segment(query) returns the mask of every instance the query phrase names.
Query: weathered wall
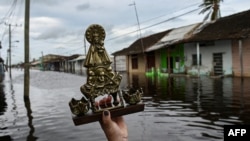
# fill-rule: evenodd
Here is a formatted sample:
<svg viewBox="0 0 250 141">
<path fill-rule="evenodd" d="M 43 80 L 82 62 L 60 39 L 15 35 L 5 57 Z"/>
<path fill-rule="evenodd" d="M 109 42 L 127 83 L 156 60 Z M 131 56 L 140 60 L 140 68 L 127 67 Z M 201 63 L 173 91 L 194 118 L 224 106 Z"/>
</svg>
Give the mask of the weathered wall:
<svg viewBox="0 0 250 141">
<path fill-rule="evenodd" d="M 129 63 L 128 64 L 129 72 L 135 72 L 136 73 L 141 72 L 145 72 L 145 64 L 146 56 L 145 58 L 144 54 L 138 54 L 138 68 L 136 69 L 132 69 L 132 59 L 130 54 L 128 57 L 128 61 Z"/>
<path fill-rule="evenodd" d="M 247 38 L 242 40 L 242 60 L 243 65 L 242 69 L 243 71 L 243 76 L 246 77 L 250 77 L 250 38 Z M 232 50 L 233 66 L 233 72 L 234 76 L 241 76 L 241 65 L 240 57 L 239 44 L 239 40 L 233 40 L 232 43 Z"/>
<path fill-rule="evenodd" d="M 116 60 L 112 63 L 114 64 L 115 62 L 115 70 L 118 71 L 127 71 L 126 62 L 126 56 L 115 56 L 114 60 L 115 59 Z"/>
<path fill-rule="evenodd" d="M 200 47 L 200 51 L 202 64 L 200 67 L 200 74 L 203 75 L 210 75 L 213 71 L 213 53 L 222 53 L 223 55 L 223 67 L 224 75 L 232 75 L 232 56 L 231 41 L 229 40 L 222 40 L 220 41 L 215 41 L 213 45 L 208 46 Z M 188 74 L 198 74 L 198 67 L 192 65 L 192 56 L 193 54 L 197 54 L 197 50 L 196 43 L 188 43 L 184 45 L 185 63 L 186 70 Z"/>
</svg>

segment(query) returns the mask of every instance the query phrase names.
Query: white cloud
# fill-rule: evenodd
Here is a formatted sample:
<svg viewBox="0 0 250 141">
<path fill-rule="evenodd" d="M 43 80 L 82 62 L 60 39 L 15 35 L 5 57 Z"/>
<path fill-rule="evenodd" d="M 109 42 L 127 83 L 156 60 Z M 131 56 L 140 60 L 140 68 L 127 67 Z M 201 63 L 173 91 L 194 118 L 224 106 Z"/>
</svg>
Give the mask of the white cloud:
<svg viewBox="0 0 250 141">
<path fill-rule="evenodd" d="M 59 19 L 48 17 L 34 17 L 36 18 L 32 18 L 30 22 L 30 26 L 31 38 L 36 39 L 51 39 L 61 37 L 66 31 L 64 25 L 63 27 L 63 22 Z"/>
</svg>

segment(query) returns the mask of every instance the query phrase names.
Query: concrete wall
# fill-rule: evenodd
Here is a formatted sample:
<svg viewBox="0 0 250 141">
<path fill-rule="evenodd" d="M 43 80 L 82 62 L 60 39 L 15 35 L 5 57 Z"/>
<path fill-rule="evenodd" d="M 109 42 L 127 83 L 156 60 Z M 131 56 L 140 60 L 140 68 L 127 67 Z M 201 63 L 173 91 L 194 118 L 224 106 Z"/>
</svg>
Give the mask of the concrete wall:
<svg viewBox="0 0 250 141">
<path fill-rule="evenodd" d="M 75 69 L 74 69 L 76 74 L 84 75 L 85 74 L 86 76 L 86 69 L 83 65 L 84 60 L 77 60 L 79 61 L 75 61 L 74 64 L 73 63 Z"/>
<path fill-rule="evenodd" d="M 232 49 L 233 65 L 233 72 L 234 76 L 241 76 L 241 70 L 242 70 L 243 74 L 242 75 L 245 77 L 250 77 L 250 46 L 250 38 L 247 38 L 242 40 L 242 64 L 243 64 L 241 69 L 241 63 L 239 52 L 240 52 L 239 45 L 239 40 L 233 40 L 232 43 Z"/>
<path fill-rule="evenodd" d="M 224 75 L 232 75 L 232 56 L 231 41 L 229 40 L 222 40 L 220 41 L 215 41 L 213 45 L 208 46 L 200 47 L 200 53 L 202 57 L 201 60 L 202 60 L 202 64 L 200 67 L 200 74 L 203 75 L 211 75 L 211 74 L 213 71 L 213 53 L 222 53 L 223 55 L 223 65 Z M 197 54 L 197 50 L 196 43 L 188 43 L 184 45 L 185 63 L 185 68 L 187 73 L 190 74 L 198 74 L 198 67 L 192 65 L 192 56 L 193 54 Z"/>
<path fill-rule="evenodd" d="M 145 54 L 138 54 L 138 69 L 132 69 L 132 59 L 130 54 L 128 57 L 128 68 L 129 72 L 133 72 L 131 73 L 135 72 L 136 73 L 141 72 L 145 72 L 145 66 L 146 60 L 145 62 L 146 59 L 144 55 Z"/>
<path fill-rule="evenodd" d="M 126 62 L 126 56 L 116 56 L 114 61 L 113 64 L 115 63 L 115 68 L 116 66 L 115 70 L 118 71 L 127 71 Z"/>
</svg>

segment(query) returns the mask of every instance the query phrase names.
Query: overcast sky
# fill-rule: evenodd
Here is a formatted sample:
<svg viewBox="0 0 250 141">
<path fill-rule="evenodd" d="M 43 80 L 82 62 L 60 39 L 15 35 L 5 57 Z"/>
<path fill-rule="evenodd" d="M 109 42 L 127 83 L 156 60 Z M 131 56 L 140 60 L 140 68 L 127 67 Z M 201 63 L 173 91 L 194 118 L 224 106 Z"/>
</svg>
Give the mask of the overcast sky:
<svg viewBox="0 0 250 141">
<path fill-rule="evenodd" d="M 199 14 L 200 10 L 196 10 L 202 2 L 202 0 L 134 0 L 136 1 L 130 0 L 30 0 L 30 59 L 37 59 L 43 55 L 50 54 L 68 55 L 77 54 L 84 54 L 84 34 L 87 27 L 92 24 L 99 24 L 103 26 L 106 32 L 105 47 L 109 54 L 127 47 L 135 41 L 140 35 L 137 31 L 138 27 L 135 10 L 137 12 L 141 30 L 141 37 L 146 36 L 158 32 L 173 28 L 201 22 L 205 15 Z M 9 47 L 9 28 L 6 24 L 11 24 L 12 49 L 12 63 L 16 63 L 23 62 L 24 58 L 24 18 L 25 0 L 0 0 L 0 41 L 2 41 L 1 57 L 6 61 L 7 55 L 7 50 Z M 250 9 L 250 0 L 225 0 L 221 5 L 221 15 L 225 16 L 248 10 Z M 86 46 L 88 50 L 89 45 L 87 42 Z M 135 3 L 135 5 L 129 5 Z"/>
</svg>

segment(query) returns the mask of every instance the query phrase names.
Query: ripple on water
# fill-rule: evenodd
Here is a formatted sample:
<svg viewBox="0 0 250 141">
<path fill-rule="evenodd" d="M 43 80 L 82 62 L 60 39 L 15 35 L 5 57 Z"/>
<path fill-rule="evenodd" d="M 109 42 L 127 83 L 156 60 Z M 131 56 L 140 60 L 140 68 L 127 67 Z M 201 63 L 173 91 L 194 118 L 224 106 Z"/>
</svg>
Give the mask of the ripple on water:
<svg viewBox="0 0 250 141">
<path fill-rule="evenodd" d="M 170 90 L 167 86 L 166 81 L 162 78 L 154 82 L 154 92 L 151 87 L 144 87 L 145 93 L 143 100 L 145 104 L 145 111 L 124 116 L 129 129 L 129 140 L 138 141 L 150 141 L 154 140 L 161 141 L 169 140 L 174 141 L 201 141 L 199 140 L 210 141 L 221 140 L 223 137 L 223 126 L 237 124 L 250 123 L 250 114 L 249 110 L 250 102 L 249 95 L 250 91 L 249 86 L 244 86 L 244 92 L 236 79 L 229 78 L 217 80 L 213 80 L 206 78 L 197 79 L 185 78 L 174 78 Z M 99 140 L 106 140 L 105 136 L 98 122 L 79 126 L 74 126 L 68 104 L 69 100 L 73 97 L 82 97 L 79 89 L 82 84 L 86 81 L 86 77 L 69 74 L 66 73 L 31 71 L 31 76 L 30 99 L 31 103 L 29 108 L 32 112 L 27 117 L 27 110 L 24 104 L 23 97 L 23 75 L 13 76 L 13 90 L 10 90 L 10 81 L 6 81 L 6 98 L 7 108 L 3 115 L 0 115 L 0 119 L 5 122 L 0 124 L 0 136 L 5 135 L 9 135 L 16 141 L 22 141 L 27 140 L 27 137 L 32 138 L 37 138 L 37 141 L 64 140 L 69 140 L 73 141 L 84 140 L 94 141 Z M 149 81 L 143 80 L 143 86 Z M 248 84 L 250 80 L 247 80 L 243 83 Z"/>
</svg>

